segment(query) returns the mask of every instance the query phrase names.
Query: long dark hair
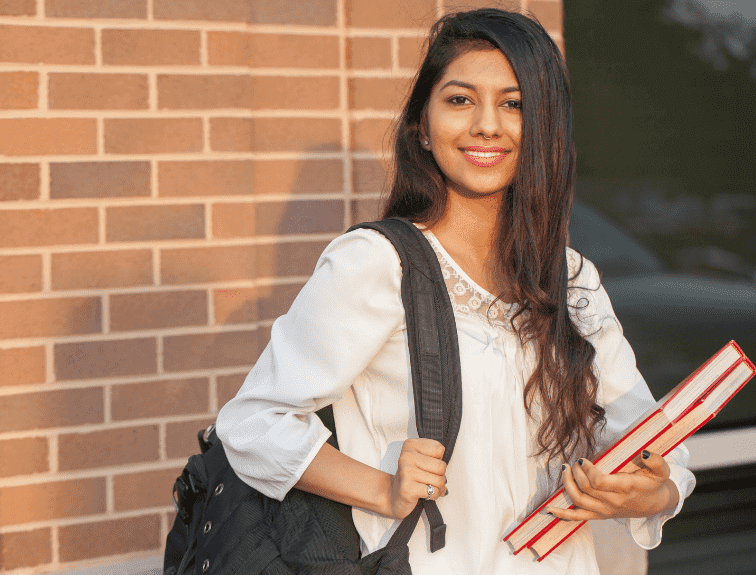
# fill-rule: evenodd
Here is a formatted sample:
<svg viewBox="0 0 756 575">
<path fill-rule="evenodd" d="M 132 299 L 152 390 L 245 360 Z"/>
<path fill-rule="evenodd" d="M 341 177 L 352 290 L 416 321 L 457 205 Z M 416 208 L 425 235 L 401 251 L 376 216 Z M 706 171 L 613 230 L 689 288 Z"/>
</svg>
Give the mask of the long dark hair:
<svg viewBox="0 0 756 575">
<path fill-rule="evenodd" d="M 510 322 L 523 343 L 535 341 L 537 352 L 537 366 L 525 387 L 524 406 L 532 417 L 534 403 L 540 403 L 539 453 L 569 461 L 579 447 L 587 455 L 594 453 L 596 436 L 604 421 L 604 409 L 596 403 L 598 381 L 593 369 L 595 349 L 578 330 L 569 313 L 566 249 L 567 228 L 575 187 L 575 148 L 572 135 L 572 118 L 568 71 L 559 49 L 537 21 L 525 15 L 494 9 L 482 9 L 447 15 L 434 25 L 429 35 L 428 50 L 394 131 L 394 174 L 383 217 L 400 216 L 430 225 L 438 221 L 446 209 L 447 193 L 444 177 L 431 154 L 420 145 L 419 129 L 433 88 L 453 60 L 472 49 L 498 49 L 506 56 L 518 80 L 522 97 L 522 130 L 518 161 L 513 181 L 505 192 L 498 217 L 495 262 L 502 282 L 499 293 L 520 307 Z"/>
</svg>

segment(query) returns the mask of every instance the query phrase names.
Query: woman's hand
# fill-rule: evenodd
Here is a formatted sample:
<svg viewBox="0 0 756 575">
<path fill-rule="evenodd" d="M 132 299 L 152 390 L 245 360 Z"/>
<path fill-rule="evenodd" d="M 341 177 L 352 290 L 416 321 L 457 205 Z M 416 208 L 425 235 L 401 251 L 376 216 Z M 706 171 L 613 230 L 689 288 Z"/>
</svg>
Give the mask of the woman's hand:
<svg viewBox="0 0 756 575">
<path fill-rule="evenodd" d="M 426 499 L 428 495 L 428 485 L 432 485 L 436 489 L 430 499 L 435 500 L 447 493 L 446 484 L 446 464 L 442 459 L 445 449 L 441 443 L 433 439 L 405 439 L 399 458 L 397 472 L 390 479 L 388 508 L 392 517 L 403 519 L 415 508 L 419 499 Z"/>
<path fill-rule="evenodd" d="M 647 517 L 675 507 L 678 502 L 679 495 L 676 486 L 669 478 L 670 471 L 667 462 L 659 455 L 644 451 L 643 456 L 639 458 L 641 468 L 631 473 L 620 473 L 605 475 L 586 459 L 581 459 L 571 467 L 567 465 L 563 466 L 563 483 L 565 490 L 575 505 L 574 509 L 547 508 L 546 511 L 561 519 L 572 520 L 604 519 L 626 517 Z"/>
</svg>

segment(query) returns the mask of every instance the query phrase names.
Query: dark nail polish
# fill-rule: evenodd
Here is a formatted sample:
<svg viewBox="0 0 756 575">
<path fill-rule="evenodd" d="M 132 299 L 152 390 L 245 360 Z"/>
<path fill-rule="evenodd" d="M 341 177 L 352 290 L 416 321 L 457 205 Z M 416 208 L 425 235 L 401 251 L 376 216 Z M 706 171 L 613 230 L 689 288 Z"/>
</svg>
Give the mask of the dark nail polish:
<svg viewBox="0 0 756 575">
<path fill-rule="evenodd" d="M 548 515 L 553 517 L 554 516 L 552 512 L 547 512 Z"/>
<path fill-rule="evenodd" d="M 584 462 L 584 460 L 585 459 L 581 458 L 577 460 L 579 464 L 580 465 L 582 466 Z"/>
<path fill-rule="evenodd" d="M 562 464 L 562 470 L 563 472 L 566 471 L 566 467 L 567 468 L 566 464 Z"/>
<path fill-rule="evenodd" d="M 649 459 L 651 454 L 650 453 L 649 451 L 645 450 L 643 450 L 641 455 L 643 459 Z"/>
</svg>

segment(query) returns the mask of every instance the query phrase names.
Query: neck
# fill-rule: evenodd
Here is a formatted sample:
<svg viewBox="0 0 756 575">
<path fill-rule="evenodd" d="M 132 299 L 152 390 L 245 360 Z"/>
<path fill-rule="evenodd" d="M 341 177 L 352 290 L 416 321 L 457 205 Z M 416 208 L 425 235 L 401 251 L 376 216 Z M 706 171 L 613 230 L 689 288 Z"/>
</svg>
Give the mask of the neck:
<svg viewBox="0 0 756 575">
<path fill-rule="evenodd" d="M 479 261 L 486 261 L 493 248 L 497 231 L 497 222 L 499 207 L 504 194 L 500 192 L 492 195 L 477 197 L 464 196 L 454 193 L 449 193 L 446 208 L 443 216 L 432 228 L 436 235 L 441 235 L 454 240 L 455 245 L 464 246 L 473 251 Z"/>
</svg>

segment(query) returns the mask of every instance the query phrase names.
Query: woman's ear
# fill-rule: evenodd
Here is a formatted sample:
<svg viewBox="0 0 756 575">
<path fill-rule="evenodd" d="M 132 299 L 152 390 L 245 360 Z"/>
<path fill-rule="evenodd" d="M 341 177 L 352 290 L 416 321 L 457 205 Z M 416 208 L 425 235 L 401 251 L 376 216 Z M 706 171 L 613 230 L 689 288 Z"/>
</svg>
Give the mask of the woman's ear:
<svg viewBox="0 0 756 575">
<path fill-rule="evenodd" d="M 431 148 L 430 138 L 428 134 L 427 123 L 427 118 L 424 112 L 419 124 L 418 129 L 418 135 L 422 147 L 427 150 L 430 150 Z"/>
</svg>

